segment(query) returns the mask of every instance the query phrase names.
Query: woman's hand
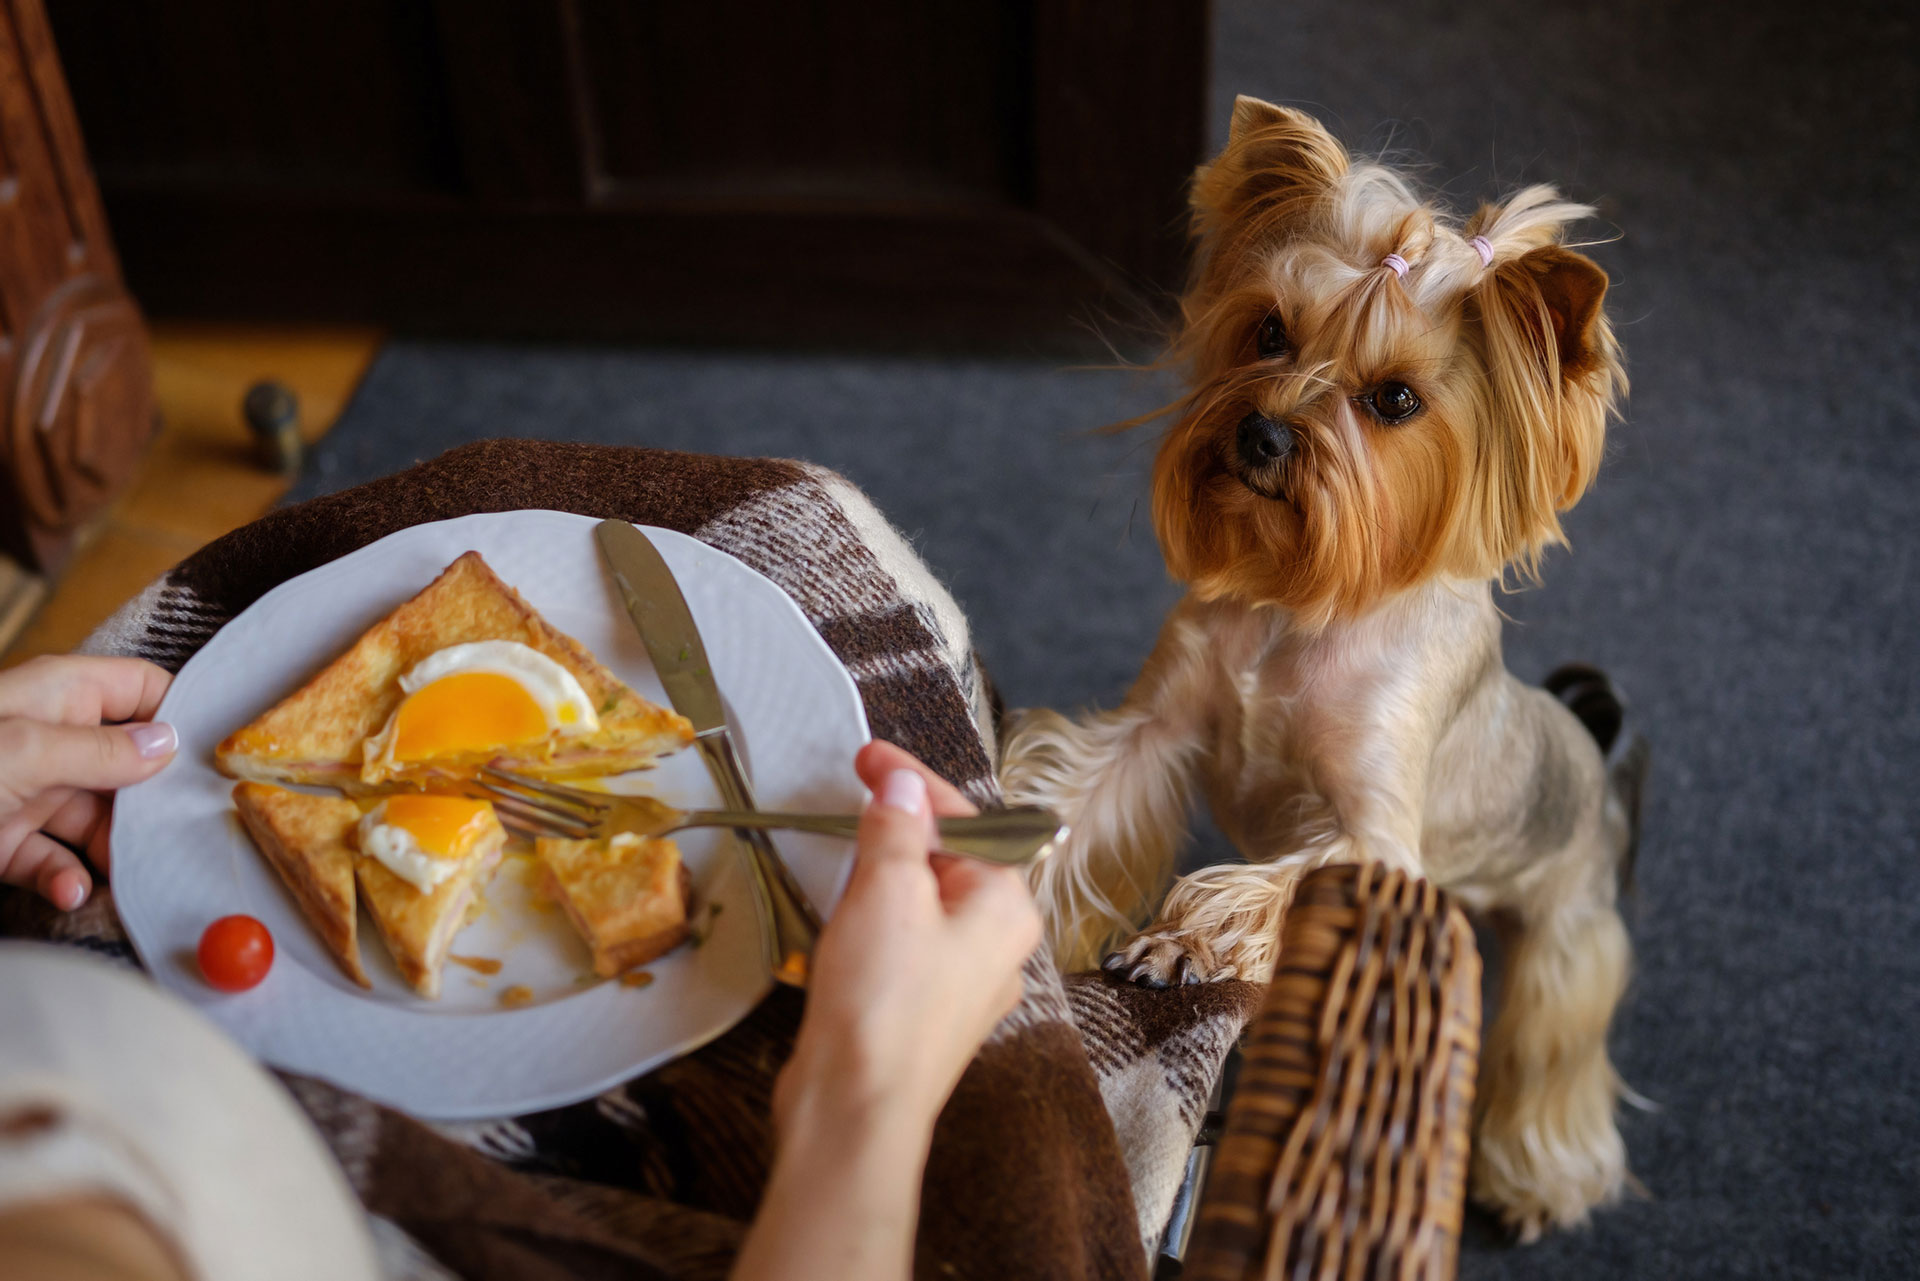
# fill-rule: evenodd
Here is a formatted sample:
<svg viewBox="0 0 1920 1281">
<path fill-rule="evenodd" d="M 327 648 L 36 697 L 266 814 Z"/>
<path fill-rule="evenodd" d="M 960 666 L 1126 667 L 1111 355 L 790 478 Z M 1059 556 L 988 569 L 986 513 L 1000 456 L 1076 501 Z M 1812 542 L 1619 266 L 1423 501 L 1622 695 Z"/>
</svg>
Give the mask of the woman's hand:
<svg viewBox="0 0 1920 1281">
<path fill-rule="evenodd" d="M 857 755 L 854 767 L 875 797 L 863 818 L 854 867 L 846 890 L 813 955 L 807 1008 L 794 1052 L 775 1093 L 776 1121 L 782 1133 L 812 1125 L 902 1125 L 927 1132 L 977 1047 L 1021 997 L 1021 966 L 1039 942 L 1041 925 L 1020 872 L 965 858 L 929 853 L 934 816 L 971 815 L 976 808 L 912 756 L 891 744 L 874 742 Z"/>
<path fill-rule="evenodd" d="M 172 678 L 163 669 L 140 659 L 70 656 L 37 658 L 0 674 L 0 883 L 33 888 L 57 906 L 70 911 L 86 902 L 92 879 L 72 848 L 84 849 L 95 867 L 108 868 L 107 837 L 113 790 L 152 776 L 172 758 L 178 742 L 171 726 L 149 722 Z"/>
<path fill-rule="evenodd" d="M 863 820 L 851 879 L 814 952 L 807 1001 L 793 1056 L 777 1082 L 773 1101 L 779 1148 L 766 1195 L 734 1269 L 735 1281 L 780 1281 L 832 1277 L 842 1281 L 890 1281 L 910 1275 L 922 1175 L 937 1114 L 982 1041 L 1020 999 L 1022 965 L 1041 939 L 1038 916 L 1019 872 L 929 852 L 933 816 L 968 815 L 975 809 L 950 786 L 899 748 L 875 741 L 861 751 L 854 765 L 875 798 Z"/>
</svg>

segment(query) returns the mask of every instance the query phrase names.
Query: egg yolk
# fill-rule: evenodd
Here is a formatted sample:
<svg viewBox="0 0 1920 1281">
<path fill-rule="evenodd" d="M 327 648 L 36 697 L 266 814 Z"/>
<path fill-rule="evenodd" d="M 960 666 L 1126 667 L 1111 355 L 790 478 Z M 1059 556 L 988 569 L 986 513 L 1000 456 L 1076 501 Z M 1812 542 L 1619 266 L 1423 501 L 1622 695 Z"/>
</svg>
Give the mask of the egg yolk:
<svg viewBox="0 0 1920 1281">
<path fill-rule="evenodd" d="M 387 798 L 381 822 L 407 831 L 423 853 L 436 858 L 460 858 L 497 822 L 487 801 L 447 796 L 404 794 Z"/>
<path fill-rule="evenodd" d="M 393 743 L 393 759 L 400 761 L 415 761 L 489 751 L 497 747 L 536 741 L 547 737 L 550 728 L 543 708 L 524 687 L 510 676 L 489 672 L 467 672 L 451 674 L 424 686 L 405 699 L 397 713 Z"/>
</svg>

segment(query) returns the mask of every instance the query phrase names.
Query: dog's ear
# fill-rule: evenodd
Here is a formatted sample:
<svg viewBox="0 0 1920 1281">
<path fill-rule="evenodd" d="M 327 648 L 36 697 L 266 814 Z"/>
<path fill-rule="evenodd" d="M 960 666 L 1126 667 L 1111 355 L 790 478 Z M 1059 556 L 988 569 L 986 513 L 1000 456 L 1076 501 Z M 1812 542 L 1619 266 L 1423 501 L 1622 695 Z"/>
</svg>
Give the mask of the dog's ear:
<svg viewBox="0 0 1920 1281">
<path fill-rule="evenodd" d="M 1304 113 L 1243 95 L 1236 99 L 1226 149 L 1196 173 L 1191 192 L 1195 234 L 1209 241 L 1231 226 L 1239 234 L 1259 235 L 1292 214 L 1301 201 L 1314 199 L 1347 173 L 1351 163 L 1346 152 L 1316 119 Z"/>
<path fill-rule="evenodd" d="M 1488 504 L 1480 537 L 1501 563 L 1519 558 L 1530 569 L 1544 546 L 1565 540 L 1558 516 L 1584 494 L 1599 467 L 1607 419 L 1627 385 L 1619 349 L 1603 308 L 1608 277 L 1590 258 L 1551 242 L 1495 264 L 1479 285 L 1477 303 L 1483 328 L 1490 397 L 1490 440 L 1487 455 L 1496 472 L 1480 490 Z"/>
<path fill-rule="evenodd" d="M 1249 95 L 1236 95 L 1229 127 L 1229 146 L 1237 144 L 1256 131 L 1265 127 L 1290 123 L 1297 119 L 1313 123 L 1310 118 L 1300 113 Z"/>
<path fill-rule="evenodd" d="M 1552 244 L 1533 251 L 1519 258 L 1513 267 L 1531 277 L 1545 311 L 1544 331 L 1551 333 L 1560 377 L 1564 380 L 1581 378 L 1595 369 L 1604 357 L 1597 342 L 1608 276 L 1591 258 Z"/>
</svg>

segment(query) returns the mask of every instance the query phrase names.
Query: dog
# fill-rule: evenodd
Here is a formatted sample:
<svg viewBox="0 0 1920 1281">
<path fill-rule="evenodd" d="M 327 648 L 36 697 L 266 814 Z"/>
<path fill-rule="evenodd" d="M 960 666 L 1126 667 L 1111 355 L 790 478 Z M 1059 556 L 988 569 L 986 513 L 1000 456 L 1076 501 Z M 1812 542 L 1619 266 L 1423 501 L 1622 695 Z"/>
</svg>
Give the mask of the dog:
<svg viewBox="0 0 1920 1281">
<path fill-rule="evenodd" d="M 1008 801 L 1052 806 L 1072 828 L 1066 846 L 1033 873 L 1056 960 L 1069 969 L 1092 964 L 1109 943 L 1132 936 L 1105 965 L 1147 985 L 1271 977 L 1282 915 L 1298 877 L 1316 865 L 1372 859 L 1431 879 L 1498 929 L 1505 963 L 1499 1009 L 1482 1057 L 1470 1188 L 1526 1240 L 1617 1198 L 1629 1179 L 1614 1112 L 1624 1089 L 1606 1052 L 1608 1025 L 1629 977 L 1630 943 L 1615 901 L 1633 822 L 1590 731 L 1552 693 L 1522 684 L 1504 668 L 1495 587 L 1536 577 L 1542 551 L 1565 540 L 1559 516 L 1588 490 L 1628 381 L 1604 303 L 1608 277 L 1562 237 L 1592 210 L 1535 185 L 1458 223 L 1387 166 L 1356 162 L 1313 117 L 1242 96 L 1223 152 L 1196 173 L 1191 192 L 1195 263 L 1171 357 L 1189 376 L 1154 462 L 1152 520 L 1167 567 L 1186 587 L 1123 706 L 1074 720 L 1043 710 L 1012 714 L 1000 771 Z M 1248 862 L 1203 868 L 1166 888 L 1196 790 Z M 1157 918 L 1133 935 L 1163 890 Z"/>
</svg>

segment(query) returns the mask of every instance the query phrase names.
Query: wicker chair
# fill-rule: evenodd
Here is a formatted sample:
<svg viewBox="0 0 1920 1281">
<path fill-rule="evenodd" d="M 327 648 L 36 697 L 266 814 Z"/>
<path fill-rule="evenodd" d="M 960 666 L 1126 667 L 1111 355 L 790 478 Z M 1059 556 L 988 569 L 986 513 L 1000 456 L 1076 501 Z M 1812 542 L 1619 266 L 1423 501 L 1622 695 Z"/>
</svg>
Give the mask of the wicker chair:
<svg viewBox="0 0 1920 1281">
<path fill-rule="evenodd" d="M 1303 880 L 1285 922 L 1280 967 L 1244 1042 L 1244 1063 L 1212 1166 L 1183 1277 L 1219 1281 L 1259 1278 L 1452 1278 L 1457 1263 L 1480 1025 L 1480 959 L 1463 913 L 1428 882 L 1371 864 L 1320 868 Z"/>
</svg>

